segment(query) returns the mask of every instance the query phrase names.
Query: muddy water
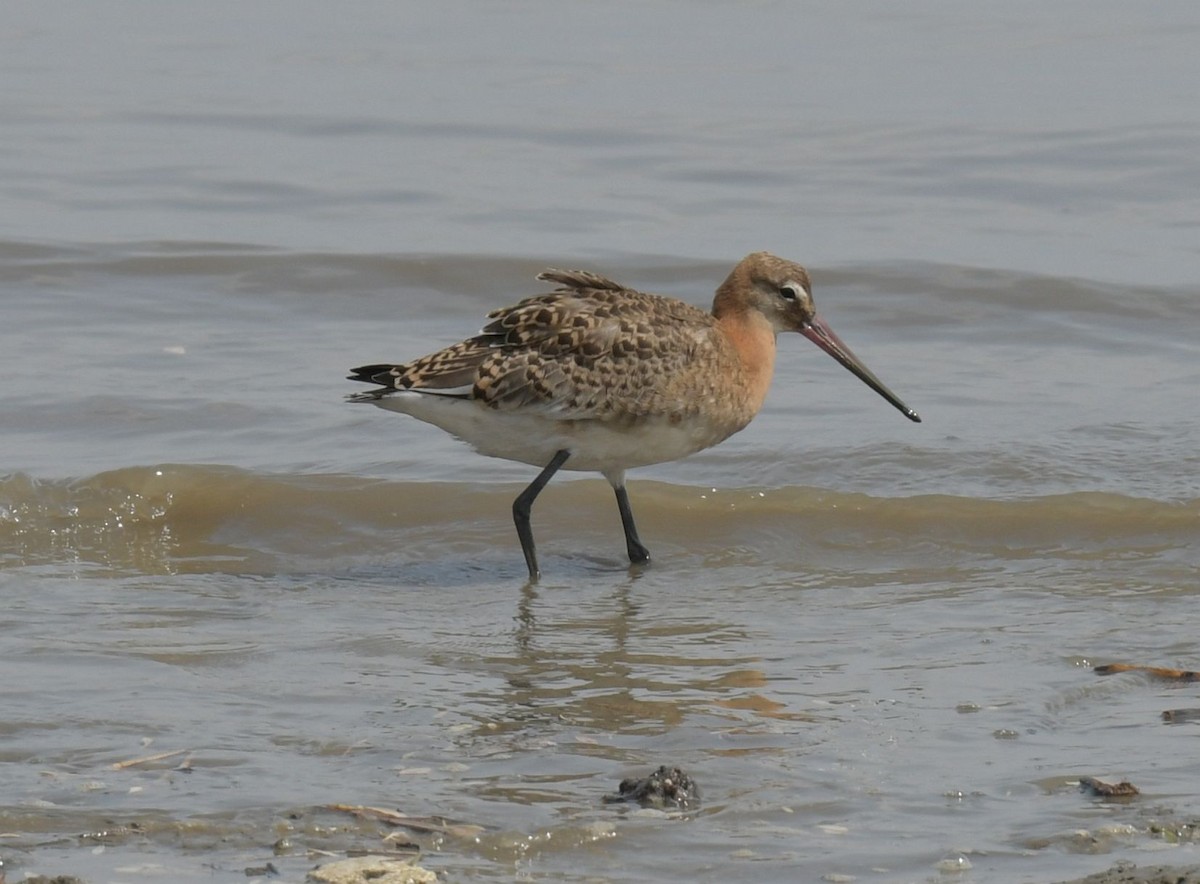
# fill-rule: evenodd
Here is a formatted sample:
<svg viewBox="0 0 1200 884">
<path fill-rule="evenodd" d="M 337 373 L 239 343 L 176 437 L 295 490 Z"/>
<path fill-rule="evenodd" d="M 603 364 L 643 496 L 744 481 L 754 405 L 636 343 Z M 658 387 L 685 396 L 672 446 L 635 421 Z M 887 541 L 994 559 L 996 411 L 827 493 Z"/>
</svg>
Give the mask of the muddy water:
<svg viewBox="0 0 1200 884">
<path fill-rule="evenodd" d="M 1190 5 L 1153 25 L 1101 4 L 1082 30 L 1060 5 L 1029 21 L 919 6 L 890 18 L 811 17 L 805 53 L 743 53 L 720 77 L 683 62 L 723 28 L 784 33 L 789 7 L 757 9 L 757 25 L 708 9 L 661 57 L 636 51 L 675 8 L 651 3 L 643 27 L 588 76 L 556 39 L 529 53 L 484 52 L 487 34 L 609 26 L 581 8 L 554 25 L 524 6 L 492 12 L 483 31 L 465 9 L 447 3 L 401 19 L 379 5 L 363 21 L 210 19 L 176 11 L 90 22 L 27 10 L 0 63 L 28 87 L 10 97 L 0 333 L 0 668 L 0 854 L 10 875 L 74 873 L 90 881 L 190 881 L 274 866 L 293 881 L 324 854 L 380 846 L 384 828 L 326 806 L 369 804 L 482 828 L 404 833 L 448 879 L 1054 881 L 1134 858 L 1186 862 L 1199 805 L 1193 724 L 1164 725 L 1161 711 L 1198 706 L 1193 688 L 1137 674 L 1097 677 L 1090 666 L 1114 660 L 1198 669 L 1194 614 L 1200 559 L 1197 291 L 1187 182 L 1197 180 L 1195 122 L 1173 117 L 1170 85 L 1192 58 Z M 630 491 L 653 566 L 629 571 L 610 489 L 596 477 L 557 478 L 534 509 L 544 581 L 528 587 L 508 508 L 533 470 L 479 457 L 428 426 L 342 401 L 349 366 L 416 355 L 475 330 L 487 309 L 532 292 L 542 266 L 571 264 L 703 304 L 737 257 L 764 246 L 810 264 L 824 318 L 925 420 L 911 425 L 800 337 L 784 338 L 768 406 L 750 428 L 709 453 L 630 474 Z M 704 792 L 701 808 L 681 817 L 603 803 L 619 781 L 665 763 L 686 767 Z M 792 114 L 766 113 L 763 83 L 801 82 L 812 57 L 844 74 L 835 84 L 770 91 Z M 1087 775 L 1135 782 L 1143 797 L 1123 803 L 1089 799 L 1074 783 Z M 937 77 L 909 50 L 933 32 L 956 76 Z M 1112 84 L 1088 59 L 1117 57 L 1130 84 Z M 45 58 L 91 60 L 92 76 L 71 78 Z M 854 84 L 889 59 L 888 93 Z M 840 68 L 826 48 L 849 35 L 860 40 Z M 406 76 L 442 85 L 436 103 Z M 1144 101 L 1108 101 L 1141 83 Z M 125 44 L 87 39 L 110 26 Z M 1007 81 L 986 73 L 1015 56 Z"/>
</svg>

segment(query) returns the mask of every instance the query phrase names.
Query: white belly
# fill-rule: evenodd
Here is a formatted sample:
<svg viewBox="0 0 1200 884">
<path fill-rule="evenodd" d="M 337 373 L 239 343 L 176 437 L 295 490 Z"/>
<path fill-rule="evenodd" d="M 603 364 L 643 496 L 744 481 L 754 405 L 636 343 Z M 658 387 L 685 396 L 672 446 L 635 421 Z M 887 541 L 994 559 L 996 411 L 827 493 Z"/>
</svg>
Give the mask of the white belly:
<svg viewBox="0 0 1200 884">
<path fill-rule="evenodd" d="M 617 472 L 629 468 L 676 460 L 716 444 L 741 428 L 738 424 L 720 424 L 701 415 L 677 417 L 648 417 L 630 421 L 560 420 L 533 412 L 508 412 L 495 410 L 475 401 L 402 391 L 376 400 L 372 404 L 431 423 L 463 440 L 483 454 L 542 467 L 561 449 L 572 452 L 563 469 L 581 471 Z"/>
</svg>

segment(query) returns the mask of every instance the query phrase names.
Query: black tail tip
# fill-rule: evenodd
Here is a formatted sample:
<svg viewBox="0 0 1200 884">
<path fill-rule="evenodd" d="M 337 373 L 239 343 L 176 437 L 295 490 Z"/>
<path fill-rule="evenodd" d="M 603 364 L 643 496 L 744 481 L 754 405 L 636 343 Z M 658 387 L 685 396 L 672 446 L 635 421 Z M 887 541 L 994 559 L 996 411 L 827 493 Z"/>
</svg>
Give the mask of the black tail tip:
<svg viewBox="0 0 1200 884">
<path fill-rule="evenodd" d="M 388 374 L 394 366 L 387 364 L 373 364 L 350 369 L 351 374 L 347 375 L 347 379 L 360 382 L 384 384 L 384 381 L 379 380 L 379 376 Z"/>
</svg>

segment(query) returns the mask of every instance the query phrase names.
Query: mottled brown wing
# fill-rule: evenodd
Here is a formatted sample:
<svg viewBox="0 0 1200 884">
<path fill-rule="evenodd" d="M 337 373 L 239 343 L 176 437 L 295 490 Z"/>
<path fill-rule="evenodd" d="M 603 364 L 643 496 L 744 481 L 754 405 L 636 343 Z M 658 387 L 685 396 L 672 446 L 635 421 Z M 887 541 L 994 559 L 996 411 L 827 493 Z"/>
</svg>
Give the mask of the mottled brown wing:
<svg viewBox="0 0 1200 884">
<path fill-rule="evenodd" d="M 497 409 L 536 409 L 564 419 L 633 416 L 659 408 L 672 378 L 706 345 L 714 322 L 708 313 L 678 300 L 632 291 L 602 277 L 578 271 L 549 271 L 538 277 L 559 283 L 562 288 L 551 294 L 528 299 L 508 309 L 493 312 L 481 336 L 491 336 L 493 348 L 481 361 L 472 396 Z"/>
<path fill-rule="evenodd" d="M 475 399 L 499 410 L 534 409 L 565 419 L 634 416 L 663 407 L 671 378 L 711 342 L 712 315 L 681 301 L 630 290 L 610 280 L 584 271 L 548 270 L 538 278 L 560 284 L 557 291 L 529 298 L 488 314 L 489 321 L 477 336 L 404 365 L 372 365 L 354 369 L 351 379 L 380 384 L 384 389 L 361 394 L 354 398 L 377 398 L 395 390 L 420 390 Z"/>
</svg>

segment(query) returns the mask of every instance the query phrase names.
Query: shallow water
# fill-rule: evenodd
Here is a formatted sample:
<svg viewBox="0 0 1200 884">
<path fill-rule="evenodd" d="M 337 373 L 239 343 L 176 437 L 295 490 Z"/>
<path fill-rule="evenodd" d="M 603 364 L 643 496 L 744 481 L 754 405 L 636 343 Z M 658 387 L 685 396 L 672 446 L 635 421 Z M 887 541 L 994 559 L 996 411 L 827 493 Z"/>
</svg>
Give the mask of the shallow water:
<svg viewBox="0 0 1200 884">
<path fill-rule="evenodd" d="M 89 881 L 211 881 L 270 863 L 297 882 L 321 854 L 379 845 L 382 828 L 324 808 L 331 803 L 376 805 L 483 826 L 482 834 L 408 834 L 447 880 L 1057 881 L 1123 860 L 1194 862 L 1190 825 L 1200 814 L 1193 724 L 1164 725 L 1160 712 L 1197 705 L 1193 688 L 1134 674 L 1098 678 L 1090 665 L 1113 660 L 1197 669 L 1194 612 L 1200 566 L 1200 483 L 1195 190 L 1200 129 L 1188 109 L 1198 17 L 1192 5 L 1160 5 L 1153 22 L 1121 4 L 1018 6 L 990 11 L 931 4 L 796 11 L 780 5 L 682 7 L 658 2 L 624 10 L 620 23 L 591 8 L 363 4 L 353 20 L 314 8 L 280 19 L 258 7 L 114 7 L 110 18 L 22 7 L 0 64 L 24 89 L 6 97 L 0 400 L 0 472 L 1 856 L 10 875 L 79 873 Z M 545 579 L 528 587 L 509 507 L 533 470 L 479 457 L 427 425 L 342 401 L 349 366 L 416 355 L 476 330 L 486 310 L 536 291 L 535 272 L 565 263 L 703 304 L 739 256 L 762 247 L 808 263 L 822 315 L 925 422 L 913 426 L 800 337 L 785 336 L 767 408 L 748 429 L 709 453 L 631 473 L 630 493 L 653 565 L 629 570 L 610 488 L 597 477 L 556 477 L 533 511 Z M 686 767 L 704 791 L 699 811 L 674 816 L 602 803 L 620 780 L 668 762 Z M 1073 784 L 1082 775 L 1134 781 L 1144 795 L 1127 804 L 1087 798 Z M 114 763 L 179 750 L 182 754 L 114 770 Z M 727 41 L 727 64 L 704 63 Z"/>
</svg>

